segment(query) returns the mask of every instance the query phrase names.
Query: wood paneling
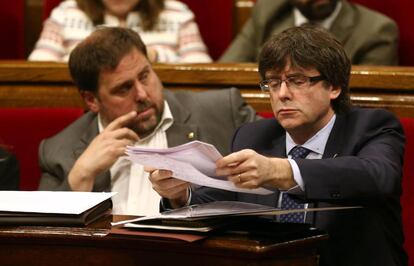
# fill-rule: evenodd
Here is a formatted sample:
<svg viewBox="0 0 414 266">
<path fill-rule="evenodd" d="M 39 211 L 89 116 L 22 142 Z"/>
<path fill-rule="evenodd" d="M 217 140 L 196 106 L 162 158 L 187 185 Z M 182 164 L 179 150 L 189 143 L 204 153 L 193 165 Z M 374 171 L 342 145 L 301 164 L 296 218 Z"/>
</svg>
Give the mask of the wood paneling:
<svg viewBox="0 0 414 266">
<path fill-rule="evenodd" d="M 66 64 L 16 61 L 2 61 L 0 65 L 0 107 L 25 107 L 46 106 L 55 107 L 59 106 L 70 107 L 84 106 L 71 79 Z M 260 91 L 258 84 L 260 78 L 258 74 L 256 65 L 252 64 L 179 64 L 175 65 L 155 64 L 154 68 L 166 88 L 174 90 L 180 89 L 203 90 L 224 88 L 234 86 L 240 89 L 244 98 L 258 111 L 270 111 L 268 95 Z M 389 109 L 401 117 L 414 117 L 414 67 L 393 67 L 353 66 L 350 83 L 351 99 L 355 105 L 366 107 L 379 107 Z"/>
</svg>

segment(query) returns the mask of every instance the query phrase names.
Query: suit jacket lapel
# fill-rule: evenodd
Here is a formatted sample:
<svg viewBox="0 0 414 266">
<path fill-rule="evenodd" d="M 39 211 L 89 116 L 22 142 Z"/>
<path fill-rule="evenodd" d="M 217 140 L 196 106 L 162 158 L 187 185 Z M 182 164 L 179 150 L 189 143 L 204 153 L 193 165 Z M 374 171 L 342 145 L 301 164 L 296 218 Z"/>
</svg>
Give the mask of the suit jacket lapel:
<svg viewBox="0 0 414 266">
<path fill-rule="evenodd" d="M 262 40 L 262 45 L 264 44 L 267 39 L 263 39 L 267 36 L 270 36 L 278 34 L 285 30 L 294 26 L 294 16 L 292 16 L 288 16 L 279 17 L 277 21 L 277 22 L 272 23 L 267 25 L 269 33 L 270 34 L 265 33 Z M 292 10 L 290 9 L 285 12 L 292 12 Z"/>
<path fill-rule="evenodd" d="M 268 37 L 274 34 L 277 34 L 286 29 L 294 26 L 294 21 L 293 16 L 290 16 L 292 10 L 292 6 L 286 1 L 278 1 L 272 0 L 270 1 L 263 1 L 262 4 L 256 4 L 259 5 L 266 5 L 266 8 L 260 8 L 260 14 L 257 15 L 258 25 L 255 27 L 257 39 L 256 56 L 260 54 L 263 44 L 267 41 Z M 252 13 L 255 14 L 255 12 Z"/>
<path fill-rule="evenodd" d="M 345 43 L 350 36 L 353 31 L 354 26 L 357 24 L 358 17 L 352 6 L 346 1 L 342 1 L 342 7 L 337 17 L 333 23 L 331 27 L 330 32 L 335 36 L 337 40 L 341 42 L 342 44 Z"/>
<path fill-rule="evenodd" d="M 334 158 L 340 156 L 341 148 L 344 144 L 345 140 L 345 132 L 344 128 L 345 122 L 345 116 L 340 114 L 336 114 L 336 119 L 333 127 L 328 139 L 322 159 L 330 158 Z M 307 212 L 306 217 L 306 222 L 308 223 L 315 224 L 315 220 L 318 213 L 314 212 Z M 312 208 L 323 207 L 324 205 L 321 206 L 319 201 L 314 203 L 308 203 L 308 208 Z"/>
<path fill-rule="evenodd" d="M 331 132 L 328 139 L 323 156 L 323 159 L 330 158 L 332 158 L 340 156 L 341 148 L 343 147 L 345 139 L 345 135 L 346 131 L 344 129 L 345 119 L 346 119 L 344 115 L 338 114 L 337 113 L 335 122 Z"/>
<path fill-rule="evenodd" d="M 269 155 L 282 158 L 286 158 L 286 135 L 284 135 L 272 141 L 272 148 L 269 152 Z"/>
<path fill-rule="evenodd" d="M 175 97 L 172 92 L 164 89 L 164 96 L 168 103 L 172 113 L 174 121 L 173 125 L 167 130 L 167 136 L 168 146 L 171 147 L 179 145 L 186 143 L 190 141 L 199 139 L 199 132 L 197 124 L 190 122 L 191 113 L 186 110 Z"/>
<path fill-rule="evenodd" d="M 88 127 L 82 135 L 78 144 L 73 150 L 75 158 L 77 159 L 85 150 L 91 142 L 98 134 L 98 123 L 97 116 L 92 113 L 88 113 L 87 116 L 90 116 L 89 120 L 87 120 L 87 123 L 89 123 Z"/>
<path fill-rule="evenodd" d="M 83 134 L 80 139 L 79 144 L 75 147 L 73 151 L 75 160 L 77 160 L 79 157 L 86 149 L 95 137 L 99 134 L 98 129 L 98 123 L 97 116 L 92 113 L 85 114 L 91 116 L 88 127 Z M 93 191 L 110 191 L 110 171 L 105 171 L 105 172 L 97 176 L 94 184 Z"/>
<path fill-rule="evenodd" d="M 198 138 L 198 127 L 194 124 L 189 124 L 174 122 L 174 123 L 167 131 L 167 136 L 168 146 L 171 147 L 177 146 L 186 143 L 190 141 L 197 140 Z"/>
</svg>

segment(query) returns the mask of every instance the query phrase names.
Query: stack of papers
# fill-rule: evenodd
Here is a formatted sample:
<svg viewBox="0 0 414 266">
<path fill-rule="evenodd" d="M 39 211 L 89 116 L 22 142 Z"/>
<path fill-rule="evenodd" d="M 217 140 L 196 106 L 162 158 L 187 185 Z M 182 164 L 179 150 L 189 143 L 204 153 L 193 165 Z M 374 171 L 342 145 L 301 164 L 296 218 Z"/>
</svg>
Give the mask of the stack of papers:
<svg viewBox="0 0 414 266">
<path fill-rule="evenodd" d="M 112 205 L 111 197 L 116 193 L 90 192 L 62 192 L 40 191 L 0 191 L 0 224 L 15 225 L 59 225 L 63 226 L 70 225 L 86 225 L 101 217 L 111 209 Z"/>
<path fill-rule="evenodd" d="M 129 160 L 134 163 L 153 168 L 169 170 L 173 172 L 173 177 L 179 179 L 198 185 L 238 192 L 261 194 L 270 194 L 274 192 L 265 188 L 249 189 L 238 188 L 225 177 L 216 176 L 215 172 L 217 160 L 223 157 L 213 145 L 199 141 L 194 141 L 182 145 L 166 149 L 141 148 L 132 146 L 128 146 L 126 151 Z"/>
</svg>

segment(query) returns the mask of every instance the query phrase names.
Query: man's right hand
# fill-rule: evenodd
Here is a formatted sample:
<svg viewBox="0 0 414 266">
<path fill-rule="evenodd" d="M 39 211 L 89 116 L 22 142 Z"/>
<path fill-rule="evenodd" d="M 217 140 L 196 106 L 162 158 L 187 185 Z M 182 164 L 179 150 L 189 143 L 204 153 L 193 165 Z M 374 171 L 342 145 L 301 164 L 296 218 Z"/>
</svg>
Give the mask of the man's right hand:
<svg viewBox="0 0 414 266">
<path fill-rule="evenodd" d="M 68 177 L 68 181 L 71 188 L 76 191 L 92 191 L 96 176 L 110 168 L 120 156 L 124 155 L 126 146 L 134 143 L 140 139 L 137 134 L 126 126 L 130 121 L 136 117 L 137 113 L 133 111 L 114 119 L 100 134 L 96 136 L 79 158 L 78 158 L 70 172 Z"/>
<path fill-rule="evenodd" d="M 183 207 L 187 203 L 189 195 L 188 188 L 189 190 L 189 183 L 172 177 L 172 172 L 168 170 L 164 170 L 144 168 L 146 169 L 144 170 L 150 173 L 149 178 L 152 184 L 153 189 L 162 197 L 168 199 L 172 208 L 176 208 Z"/>
</svg>

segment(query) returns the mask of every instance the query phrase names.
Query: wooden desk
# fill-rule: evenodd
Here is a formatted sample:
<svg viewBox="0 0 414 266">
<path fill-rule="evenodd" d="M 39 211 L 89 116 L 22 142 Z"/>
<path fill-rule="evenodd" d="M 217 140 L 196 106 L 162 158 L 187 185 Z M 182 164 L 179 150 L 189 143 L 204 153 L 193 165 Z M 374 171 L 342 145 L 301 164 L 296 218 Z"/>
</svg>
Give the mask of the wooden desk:
<svg viewBox="0 0 414 266">
<path fill-rule="evenodd" d="M 194 266 L 207 265 L 235 265 L 318 265 L 317 246 L 327 239 L 327 235 L 310 230 L 300 237 L 280 239 L 273 238 L 218 234 L 192 243 L 170 239 L 153 238 L 110 234 L 109 220 L 86 228 L 64 228 L 32 227 L 0 228 L 0 257 L 2 266 L 11 265 L 72 265 L 76 266 L 87 265 L 120 265 L 124 266 L 133 265 L 190 265 Z"/>
</svg>

